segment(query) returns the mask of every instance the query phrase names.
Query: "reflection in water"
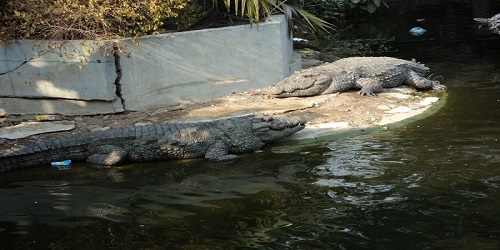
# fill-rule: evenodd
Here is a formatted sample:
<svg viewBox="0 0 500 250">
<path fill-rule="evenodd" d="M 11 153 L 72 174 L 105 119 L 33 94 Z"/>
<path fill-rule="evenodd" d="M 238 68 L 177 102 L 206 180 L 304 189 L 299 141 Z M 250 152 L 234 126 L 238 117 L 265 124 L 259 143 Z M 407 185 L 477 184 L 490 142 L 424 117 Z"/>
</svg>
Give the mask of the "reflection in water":
<svg viewBox="0 0 500 250">
<path fill-rule="evenodd" d="M 497 125 L 500 121 L 500 89 L 488 89 L 451 87 L 449 93 L 447 105 L 435 115 L 403 127 L 351 138 L 344 138 L 324 143 L 276 147 L 263 153 L 247 155 L 237 162 L 216 164 L 198 160 L 129 165 L 112 171 L 97 171 L 77 164 L 69 171 L 56 171 L 49 168 L 31 169 L 1 175 L 0 240 L 8 248 L 38 247 L 43 248 L 115 248 L 126 249 L 149 248 L 207 248 L 307 249 L 396 248 L 411 246 L 416 249 L 429 248 L 467 248 L 472 245 L 481 248 L 494 248 L 500 241 L 500 213 L 498 209 L 500 198 L 500 132 Z"/>
<path fill-rule="evenodd" d="M 390 147 L 390 144 L 384 145 L 375 142 L 361 141 L 354 143 L 351 141 L 340 141 L 329 144 L 331 151 L 326 165 L 316 166 L 312 172 L 319 177 L 313 184 L 330 188 L 327 193 L 336 203 L 341 202 L 346 202 L 353 205 L 373 205 L 384 202 L 392 202 L 404 199 L 389 192 L 394 189 L 394 185 L 387 183 L 387 179 L 383 178 L 386 171 L 386 167 L 393 165 L 401 165 L 405 162 L 400 158 L 394 161 L 394 155 L 388 155 L 393 151 L 386 151 L 386 147 Z"/>
<path fill-rule="evenodd" d="M 133 228 L 138 228 L 152 237 L 160 237 L 158 228 L 173 228 L 166 230 L 162 229 L 161 237 L 164 243 L 178 240 L 185 244 L 185 237 L 193 237 L 201 240 L 195 244 L 205 244 L 205 238 L 209 235 L 226 238 L 227 244 L 258 247 L 263 242 L 271 242 L 275 240 L 266 232 L 279 228 L 286 227 L 291 224 L 285 212 L 279 210 L 285 203 L 287 190 L 282 183 L 295 183 L 295 173 L 305 170 L 303 165 L 291 164 L 277 168 L 263 166 L 262 164 L 275 164 L 284 160 L 255 161 L 243 159 L 235 163 L 208 164 L 201 160 L 196 160 L 175 166 L 171 162 L 132 167 L 110 175 L 109 172 L 91 170 L 84 166 L 76 166 L 71 169 L 81 172 L 73 177 L 70 172 L 38 170 L 46 173 L 45 180 L 38 180 L 10 183 L 8 176 L 2 176 L 2 197 L 4 204 L 15 204 L 0 207 L 0 226 L 3 230 L 6 238 L 0 237 L 2 241 L 17 235 L 23 235 L 35 242 L 63 246 L 69 241 L 74 241 L 76 236 L 71 234 L 59 239 L 54 234 L 44 238 L 37 230 L 43 227 L 60 228 L 73 228 L 77 231 L 86 232 L 77 236 L 88 247 L 107 245 L 118 229 L 125 227 L 131 229 L 124 233 L 134 235 L 140 233 Z M 37 169 L 25 170 L 27 179 L 40 179 L 40 176 L 34 175 Z M 109 228 L 109 232 L 94 231 L 104 223 Z M 114 243 L 126 248 L 129 243 Z M 193 230 L 193 223 L 200 225 Z M 101 240 L 93 240 L 98 235 Z"/>
</svg>

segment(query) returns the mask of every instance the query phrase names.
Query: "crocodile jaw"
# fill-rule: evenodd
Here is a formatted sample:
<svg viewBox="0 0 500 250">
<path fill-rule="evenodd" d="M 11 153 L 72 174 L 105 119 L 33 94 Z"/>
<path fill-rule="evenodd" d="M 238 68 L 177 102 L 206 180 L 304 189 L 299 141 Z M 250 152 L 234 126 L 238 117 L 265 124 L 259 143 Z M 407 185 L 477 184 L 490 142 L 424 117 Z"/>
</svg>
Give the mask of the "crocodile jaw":
<svg viewBox="0 0 500 250">
<path fill-rule="evenodd" d="M 317 66 L 319 67 L 307 69 L 293 73 L 292 75 L 274 85 L 263 88 L 260 93 L 272 96 L 278 98 L 294 97 L 303 96 L 310 96 L 319 95 L 329 87 L 332 80 L 330 72 L 330 65 Z"/>
<path fill-rule="evenodd" d="M 268 142 L 287 137 L 294 133 L 304 129 L 306 122 L 303 118 L 299 117 L 278 118 L 274 117 L 255 117 L 252 123 L 252 132 L 263 142 Z"/>
</svg>

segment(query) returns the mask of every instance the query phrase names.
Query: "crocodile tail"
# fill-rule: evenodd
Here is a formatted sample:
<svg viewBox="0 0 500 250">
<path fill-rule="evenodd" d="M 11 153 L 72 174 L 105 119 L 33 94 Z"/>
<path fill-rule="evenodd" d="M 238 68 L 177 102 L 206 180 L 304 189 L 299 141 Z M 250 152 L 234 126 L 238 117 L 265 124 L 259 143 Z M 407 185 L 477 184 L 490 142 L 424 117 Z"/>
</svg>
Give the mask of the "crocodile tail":
<svg viewBox="0 0 500 250">
<path fill-rule="evenodd" d="M 68 145 L 69 140 L 55 138 L 33 143 L 19 150 L 2 155 L 0 155 L 0 173 L 23 168 L 47 165 L 54 161 L 60 161 L 69 159 L 76 160 L 80 160 L 85 159 L 85 151 L 84 145 L 78 145 L 73 142 L 72 145 Z"/>
<path fill-rule="evenodd" d="M 24 168 L 28 167 L 39 166 L 43 165 L 50 164 L 51 161 L 46 159 L 47 154 L 45 151 L 44 153 L 40 152 L 25 154 L 18 152 L 1 156 L 0 161 L 0 173 Z"/>
</svg>

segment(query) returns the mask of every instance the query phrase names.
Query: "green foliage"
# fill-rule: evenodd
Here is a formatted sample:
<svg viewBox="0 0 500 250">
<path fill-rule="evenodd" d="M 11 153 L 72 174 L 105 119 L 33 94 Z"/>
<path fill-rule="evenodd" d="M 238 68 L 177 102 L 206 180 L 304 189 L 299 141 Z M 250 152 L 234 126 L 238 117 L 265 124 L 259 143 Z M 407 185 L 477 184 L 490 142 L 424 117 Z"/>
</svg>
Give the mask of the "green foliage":
<svg viewBox="0 0 500 250">
<path fill-rule="evenodd" d="M 328 20 L 332 20 L 337 18 L 343 15 L 354 12 L 363 11 L 367 12 L 371 14 L 377 11 L 382 5 L 389 8 L 388 4 L 383 0 L 310 0 L 306 2 L 304 8 L 312 13 L 313 13 L 321 18 Z"/>
<path fill-rule="evenodd" d="M 227 0 L 212 0 L 217 7 L 220 1 L 222 1 L 227 11 L 236 13 L 234 14 L 248 17 L 251 23 L 258 22 L 262 16 L 263 17 L 278 13 L 284 14 L 287 18 L 289 22 L 289 26 L 290 30 L 296 26 L 309 31 L 312 33 L 328 33 L 332 28 L 331 24 L 303 9 L 303 0 Z"/>
<path fill-rule="evenodd" d="M 382 54 L 386 54 L 390 52 L 394 52 L 394 49 L 389 44 L 395 40 L 395 35 L 389 31 L 383 30 L 371 25 L 366 27 L 361 32 L 363 36 L 356 35 L 349 26 L 344 30 L 340 30 L 339 33 L 330 35 L 316 45 L 321 48 L 319 59 L 326 61 L 333 61 L 339 58 L 354 56 L 377 56 Z"/>
<path fill-rule="evenodd" d="M 392 50 L 392 47 L 388 45 L 382 40 L 357 39 L 353 40 L 340 40 L 332 41 L 332 43 L 321 50 L 319 58 L 321 60 L 330 62 L 342 58 L 354 56 L 374 56 L 389 52 Z"/>
<path fill-rule="evenodd" d="M 270 5 L 276 1 L 268 0 L 222 0 L 226 8 L 229 12 L 234 11 L 236 15 L 247 16 L 251 22 L 258 22 L 261 16 L 270 15 L 271 13 Z M 213 0 L 216 5 L 218 4 L 218 0 Z"/>
<path fill-rule="evenodd" d="M 371 14 L 377 11 L 382 4 L 386 7 L 389 8 L 388 4 L 382 0 L 349 0 L 349 5 L 351 9 L 358 7 L 361 9 L 366 11 Z"/>
<path fill-rule="evenodd" d="M 83 39 L 110 39 L 122 37 L 135 37 L 149 34 L 167 28 L 179 28 L 177 27 L 164 27 L 165 22 L 176 25 L 187 25 L 197 19 L 192 15 L 198 7 L 192 4 L 190 0 L 18 0 L 16 1 L 7 1 L 0 12 L 0 23 L 5 24 L 0 27 L 0 40 L 29 39 L 51 39 L 60 40 Z M 185 23 L 176 22 L 171 19 L 178 19 Z"/>
</svg>

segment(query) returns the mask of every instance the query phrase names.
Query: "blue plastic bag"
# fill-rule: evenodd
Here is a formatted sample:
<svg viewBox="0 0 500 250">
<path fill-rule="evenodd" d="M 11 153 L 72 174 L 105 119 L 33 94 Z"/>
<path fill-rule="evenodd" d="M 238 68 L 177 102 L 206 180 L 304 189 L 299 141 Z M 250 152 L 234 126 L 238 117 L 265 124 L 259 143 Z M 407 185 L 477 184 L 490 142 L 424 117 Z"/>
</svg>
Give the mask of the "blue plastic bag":
<svg viewBox="0 0 500 250">
<path fill-rule="evenodd" d="M 409 33 L 414 36 L 420 36 L 427 32 L 428 31 L 420 27 L 413 27 L 413 28 L 409 30 Z"/>
</svg>

